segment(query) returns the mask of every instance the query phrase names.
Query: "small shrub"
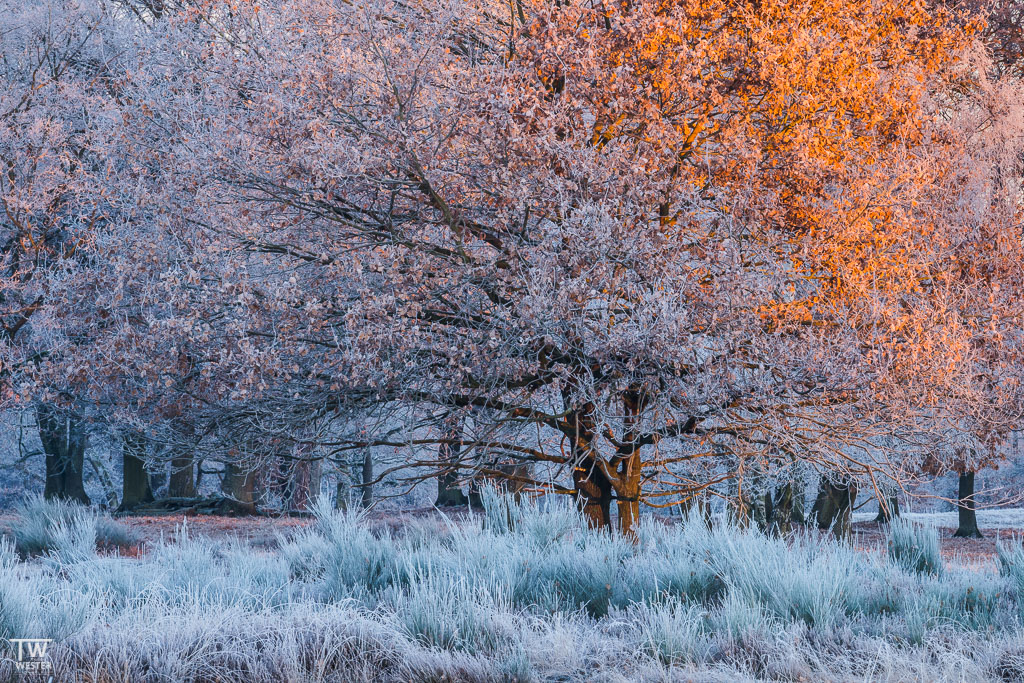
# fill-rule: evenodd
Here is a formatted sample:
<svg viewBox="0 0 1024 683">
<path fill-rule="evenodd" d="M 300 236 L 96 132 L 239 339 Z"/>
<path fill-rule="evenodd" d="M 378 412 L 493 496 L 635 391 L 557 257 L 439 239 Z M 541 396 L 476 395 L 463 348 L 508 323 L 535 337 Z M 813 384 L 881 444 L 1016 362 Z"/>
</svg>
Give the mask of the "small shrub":
<svg viewBox="0 0 1024 683">
<path fill-rule="evenodd" d="M 902 614 L 908 624 L 918 624 L 931 625 L 935 624 L 952 625 L 960 629 L 985 630 L 995 625 L 1000 596 L 1005 592 L 1005 584 L 993 576 L 971 571 L 951 571 L 938 578 L 923 579 L 916 591 L 908 592 Z"/>
<path fill-rule="evenodd" d="M 678 661 L 698 661 L 706 655 L 707 641 L 705 634 L 705 612 L 692 605 L 688 605 L 675 598 L 670 598 L 654 604 L 634 604 L 625 615 L 636 624 L 640 634 L 641 645 L 652 656 L 667 664 L 671 664 Z"/>
<path fill-rule="evenodd" d="M 390 604 L 400 629 L 409 637 L 427 646 L 447 650 L 460 650 L 472 653 L 493 651 L 509 641 L 508 628 L 500 623 L 510 618 L 503 601 L 483 592 L 473 590 L 466 581 L 443 573 L 435 574 L 429 569 L 415 577 L 408 588 L 390 590 L 386 600 Z"/>
<path fill-rule="evenodd" d="M 98 514 L 86 507 L 79 504 L 61 500 L 47 500 L 37 495 L 26 499 L 16 510 L 17 518 L 10 527 L 17 550 L 23 556 L 49 553 L 58 548 L 58 543 L 62 544 L 64 550 L 71 550 L 71 544 L 76 543 L 65 535 L 76 527 L 91 537 L 92 548 L 126 548 L 138 544 L 138 538 L 131 530 L 107 516 Z M 79 543 L 74 553 L 82 552 L 83 545 Z"/>
<path fill-rule="evenodd" d="M 850 611 L 849 599 L 856 577 L 863 569 L 863 559 L 852 550 L 842 548 L 832 541 L 816 542 L 805 536 L 794 536 L 788 544 L 766 536 L 758 531 L 724 527 L 711 534 L 705 534 L 698 537 L 703 555 L 732 595 L 740 596 L 747 605 L 758 605 L 774 616 L 785 621 L 795 620 L 819 627 L 833 625 L 836 619 Z"/>
<path fill-rule="evenodd" d="M 1024 542 L 1016 536 L 1010 544 L 1005 544 L 1001 539 L 997 541 L 996 545 L 1000 574 L 1010 580 L 1016 591 L 1016 595 L 1019 602 L 1024 603 Z"/>
<path fill-rule="evenodd" d="M 0 640 L 6 643 L 7 639 L 17 637 L 29 632 L 29 628 L 35 618 L 37 598 L 34 594 L 35 583 L 22 574 L 13 546 L 5 538 L 0 538 Z"/>
<path fill-rule="evenodd" d="M 940 574 L 943 568 L 937 528 L 916 524 L 907 520 L 895 519 L 890 525 L 888 547 L 889 556 L 894 563 L 909 571 L 924 574 Z"/>
<path fill-rule="evenodd" d="M 709 622 L 712 632 L 734 642 L 743 642 L 750 639 L 762 637 L 768 629 L 768 618 L 758 603 L 752 604 L 745 600 L 740 593 L 731 588 L 718 609 L 713 612 L 709 618 Z"/>
</svg>

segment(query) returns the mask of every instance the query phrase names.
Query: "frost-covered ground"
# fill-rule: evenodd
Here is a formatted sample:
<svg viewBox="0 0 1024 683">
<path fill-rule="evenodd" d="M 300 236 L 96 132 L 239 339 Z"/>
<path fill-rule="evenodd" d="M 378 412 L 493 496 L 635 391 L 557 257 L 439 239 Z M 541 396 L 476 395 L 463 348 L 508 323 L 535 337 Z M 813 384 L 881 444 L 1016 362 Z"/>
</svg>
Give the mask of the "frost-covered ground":
<svg viewBox="0 0 1024 683">
<path fill-rule="evenodd" d="M 1006 508 L 1004 509 L 978 509 L 977 514 L 979 527 L 986 530 L 1024 529 L 1024 508 Z M 945 512 L 905 513 L 901 515 L 906 519 L 924 525 L 954 529 L 959 525 L 956 510 Z M 858 512 L 853 515 L 854 521 L 871 521 L 877 516 L 875 512 L 863 513 Z"/>
<path fill-rule="evenodd" d="M 647 519 L 636 542 L 584 528 L 573 511 L 562 506 L 516 506 L 490 492 L 487 514 L 455 520 L 410 518 L 398 529 L 321 507 L 311 525 L 290 528 L 274 545 L 209 539 L 184 530 L 154 541 L 140 554 L 132 531 L 86 511 L 31 502 L 0 546 L 0 638 L 53 638 L 48 657 L 56 681 L 416 681 L 849 680 L 938 681 L 1022 680 L 1024 674 L 1024 547 L 1004 546 L 997 570 L 975 571 L 941 561 L 937 528 L 903 523 L 890 532 L 889 552 L 867 553 L 805 534 L 784 541 L 724 526 L 709 532 L 700 522 L 677 526 Z M 17 679 L 13 649 L 0 662 L 0 680 Z"/>
</svg>

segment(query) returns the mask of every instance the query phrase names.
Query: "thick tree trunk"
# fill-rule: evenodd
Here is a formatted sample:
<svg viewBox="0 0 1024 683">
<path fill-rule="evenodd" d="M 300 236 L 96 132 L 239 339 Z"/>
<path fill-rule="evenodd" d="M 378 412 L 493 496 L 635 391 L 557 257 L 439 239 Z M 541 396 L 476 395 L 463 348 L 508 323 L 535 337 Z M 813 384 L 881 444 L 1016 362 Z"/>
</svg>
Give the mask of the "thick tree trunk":
<svg viewBox="0 0 1024 683">
<path fill-rule="evenodd" d="M 784 536 L 790 533 L 794 520 L 795 494 L 793 484 L 789 483 L 776 490 L 774 500 L 766 499 L 766 505 L 769 509 L 767 524 L 767 531 L 773 535 Z"/>
<path fill-rule="evenodd" d="M 617 500 L 619 528 L 623 535 L 636 539 L 634 526 L 639 522 L 639 504 L 642 482 L 642 461 L 637 445 L 637 426 L 641 409 L 642 393 L 633 388 L 623 393 L 622 398 L 624 421 L 624 432 L 618 455 L 618 466 L 613 486 Z"/>
<path fill-rule="evenodd" d="M 977 523 L 975 492 L 975 471 L 960 473 L 958 485 L 958 527 L 953 537 L 972 538 L 983 538 Z"/>
<path fill-rule="evenodd" d="M 225 495 L 239 503 L 239 508 L 254 513 L 256 512 L 255 493 L 256 472 L 240 465 L 228 463 L 224 467 L 222 482 L 222 489 Z"/>
<path fill-rule="evenodd" d="M 313 461 L 301 459 L 295 462 L 290 475 L 287 491 L 286 503 L 290 512 L 305 512 L 309 510 L 315 497 L 320 494 L 321 464 L 319 460 Z"/>
<path fill-rule="evenodd" d="M 814 506 L 817 516 L 818 529 L 831 529 L 836 538 L 842 540 L 847 540 L 851 534 L 852 526 L 852 509 L 855 503 L 858 488 L 852 483 L 833 483 L 822 477 L 817 499 Z"/>
<path fill-rule="evenodd" d="M 642 477 L 640 454 L 634 453 L 620 464 L 619 485 L 616 492 L 619 527 L 622 534 L 633 537 L 635 536 L 634 526 L 639 520 L 639 500 Z"/>
<path fill-rule="evenodd" d="M 172 459 L 168 487 L 168 497 L 192 498 L 196 496 L 195 474 L 194 459 L 191 453 L 180 452 Z"/>
<path fill-rule="evenodd" d="M 807 518 L 805 512 L 805 490 L 803 482 L 798 477 L 789 483 L 792 493 L 792 506 L 790 519 L 792 524 L 803 525 L 807 523 Z"/>
<path fill-rule="evenodd" d="M 472 510 L 481 511 L 484 509 L 482 498 L 480 482 L 480 476 L 475 476 L 470 479 L 468 486 L 468 504 Z"/>
<path fill-rule="evenodd" d="M 87 434 L 81 418 L 69 412 L 58 410 L 47 404 L 39 404 L 36 411 L 40 437 L 45 455 L 45 465 L 46 469 L 44 495 L 48 499 L 60 498 L 86 504 L 91 502 L 84 489 L 83 471 L 84 467 L 84 454 L 87 443 Z"/>
<path fill-rule="evenodd" d="M 440 470 L 437 479 L 437 496 L 434 504 L 436 507 L 465 505 L 469 502 L 458 483 L 459 479 L 459 462 L 461 450 L 461 441 L 463 434 L 463 419 L 461 414 L 453 412 L 447 416 L 443 424 L 442 442 L 438 447 L 438 461 Z"/>
<path fill-rule="evenodd" d="M 146 444 L 145 439 L 141 434 L 129 433 L 124 436 L 122 446 L 123 477 L 122 484 L 122 500 L 118 511 L 126 511 L 138 505 L 154 501 L 149 474 L 145 466 L 145 456 Z"/>
<path fill-rule="evenodd" d="M 597 460 L 599 456 L 592 451 L 594 433 L 593 415 L 594 407 L 588 403 L 569 418 L 573 428 L 570 442 L 573 466 L 572 475 L 577 506 L 590 527 L 597 529 L 611 528 L 611 503 L 613 499 L 613 488 L 611 482 L 601 469 Z"/>
<path fill-rule="evenodd" d="M 830 529 L 836 518 L 838 508 L 834 500 L 830 495 L 830 485 L 824 477 L 819 481 L 819 489 L 814 503 L 812 507 L 812 515 L 814 515 L 818 528 L 822 530 Z"/>
<path fill-rule="evenodd" d="M 611 524 L 611 504 L 613 497 L 611 482 L 601 472 L 592 458 L 587 458 L 574 468 L 573 477 L 577 503 L 581 513 L 591 528 L 600 529 L 609 528 Z"/>
</svg>

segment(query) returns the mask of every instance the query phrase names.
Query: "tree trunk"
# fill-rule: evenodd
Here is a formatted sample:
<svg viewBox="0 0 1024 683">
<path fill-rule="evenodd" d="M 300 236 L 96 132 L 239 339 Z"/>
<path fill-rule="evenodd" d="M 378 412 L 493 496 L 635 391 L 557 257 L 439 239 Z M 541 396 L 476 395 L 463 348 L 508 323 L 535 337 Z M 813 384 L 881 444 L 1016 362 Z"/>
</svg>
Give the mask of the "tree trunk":
<svg viewBox="0 0 1024 683">
<path fill-rule="evenodd" d="M 591 528 L 600 529 L 609 528 L 611 524 L 611 502 L 613 498 L 611 482 L 601 473 L 593 459 L 587 459 L 574 468 L 573 477 L 576 499 L 581 513 Z"/>
<path fill-rule="evenodd" d="M 443 425 L 442 441 L 438 447 L 438 461 L 440 470 L 437 479 L 437 495 L 434 505 L 436 507 L 465 505 L 469 502 L 458 484 L 459 476 L 459 464 L 461 449 L 461 441 L 463 434 L 463 419 L 460 413 L 452 412 L 445 419 Z"/>
<path fill-rule="evenodd" d="M 335 509 L 344 511 L 348 509 L 351 496 L 351 467 L 347 464 L 338 465 L 338 476 L 336 484 L 336 490 Z"/>
<path fill-rule="evenodd" d="M 899 501 L 896 495 L 887 496 L 883 495 L 879 500 L 879 505 L 878 512 L 874 521 L 880 524 L 888 524 L 894 519 L 900 517 Z"/>
<path fill-rule="evenodd" d="M 590 527 L 597 529 L 611 528 L 611 504 L 613 497 L 613 489 L 612 484 L 602 471 L 596 458 L 601 457 L 592 451 L 594 432 L 593 415 L 594 407 L 587 403 L 570 418 L 570 422 L 573 426 L 573 432 L 570 440 L 573 469 L 572 475 L 577 506 Z"/>
<path fill-rule="evenodd" d="M 621 533 L 626 536 L 635 537 L 635 525 L 639 520 L 639 502 L 641 483 L 641 461 L 638 453 L 634 453 L 621 464 L 618 490 L 616 491 L 619 526 Z"/>
<path fill-rule="evenodd" d="M 290 512 L 305 512 L 310 509 L 313 501 L 320 492 L 321 464 L 319 460 L 313 461 L 301 459 L 295 462 L 291 472 L 286 503 Z"/>
<path fill-rule="evenodd" d="M 39 404 L 36 411 L 40 437 L 46 457 L 45 462 L 46 471 L 44 497 L 48 499 L 60 498 L 88 505 L 91 502 L 84 489 L 83 473 L 84 465 L 84 454 L 87 443 L 87 436 L 84 424 L 80 417 L 69 412 L 58 410 L 49 404 Z"/>
<path fill-rule="evenodd" d="M 149 474 L 145 466 L 145 455 L 146 445 L 145 438 L 139 433 L 129 433 L 123 436 L 122 449 L 123 475 L 122 500 L 118 511 L 126 511 L 140 504 L 154 501 Z"/>
<path fill-rule="evenodd" d="M 224 467 L 222 483 L 222 491 L 229 497 L 239 504 L 239 508 L 252 513 L 256 513 L 255 496 L 255 490 L 256 472 L 243 466 L 227 463 Z"/>
<path fill-rule="evenodd" d="M 803 482 L 799 478 L 795 478 L 789 483 L 792 493 L 791 524 L 806 525 L 805 506 L 805 490 Z"/>
<path fill-rule="evenodd" d="M 639 503 L 642 481 L 642 461 L 636 443 L 637 437 L 636 430 L 641 408 L 641 394 L 633 389 L 623 393 L 624 432 L 619 453 L 619 464 L 614 488 L 617 501 L 618 518 L 620 532 L 625 536 L 636 539 L 634 526 L 639 520 Z"/>
<path fill-rule="evenodd" d="M 835 521 L 838 510 L 836 502 L 830 494 L 831 486 L 829 482 L 823 477 L 822 477 L 819 483 L 819 489 L 814 503 L 812 507 L 812 515 L 814 515 L 819 529 L 824 530 L 830 529 Z"/>
<path fill-rule="evenodd" d="M 192 498 L 196 496 L 194 460 L 192 454 L 180 451 L 171 461 L 171 469 L 168 486 L 168 497 Z"/>
<path fill-rule="evenodd" d="M 975 493 L 975 471 L 960 472 L 958 486 L 958 527 L 953 537 L 972 538 L 983 538 L 977 523 Z"/>
<path fill-rule="evenodd" d="M 768 533 L 779 536 L 784 536 L 789 534 L 792 528 L 794 514 L 793 512 L 795 497 L 793 483 L 789 483 L 776 490 L 774 500 L 766 500 L 766 507 L 770 507 L 767 522 L 767 529 Z M 771 505 L 767 506 L 770 501 Z"/>
<path fill-rule="evenodd" d="M 815 507 L 819 529 L 831 529 L 836 538 L 840 540 L 848 540 L 852 530 L 852 509 L 854 505 L 857 493 L 856 486 L 851 482 L 833 483 L 823 477 L 821 481 Z"/>
<path fill-rule="evenodd" d="M 836 521 L 833 525 L 832 530 L 835 537 L 839 540 L 844 541 L 850 539 L 852 531 L 852 510 L 855 503 L 857 492 L 856 486 L 851 483 L 847 483 L 833 487 L 835 491 L 835 495 L 838 500 Z"/>
<path fill-rule="evenodd" d="M 373 477 L 373 466 L 372 451 L 366 448 L 362 464 L 361 473 L 361 504 L 364 509 L 369 508 L 373 501 L 373 489 L 372 485 Z"/>
</svg>

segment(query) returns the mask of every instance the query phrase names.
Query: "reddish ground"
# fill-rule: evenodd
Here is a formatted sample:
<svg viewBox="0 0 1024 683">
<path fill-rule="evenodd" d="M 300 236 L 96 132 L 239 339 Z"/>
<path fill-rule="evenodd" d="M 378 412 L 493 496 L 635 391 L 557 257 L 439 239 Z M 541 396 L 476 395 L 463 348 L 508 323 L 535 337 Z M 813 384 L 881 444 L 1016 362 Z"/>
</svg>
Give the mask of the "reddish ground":
<svg viewBox="0 0 1024 683">
<path fill-rule="evenodd" d="M 946 564 L 978 568 L 993 568 L 996 556 L 996 542 L 1001 538 L 1005 543 L 1022 536 L 1022 529 L 981 530 L 985 537 L 981 539 L 953 538 L 954 528 L 939 526 L 941 552 Z M 853 524 L 855 546 L 867 551 L 880 552 L 886 550 L 886 529 L 873 522 L 858 522 Z"/>
<path fill-rule="evenodd" d="M 185 522 L 190 533 L 224 541 L 236 539 L 255 547 L 270 549 L 276 547 L 280 535 L 286 536 L 311 523 L 311 519 L 304 517 L 231 517 L 207 515 L 166 515 L 162 516 L 130 516 L 118 518 L 120 522 L 130 527 L 139 535 L 141 547 L 135 550 L 121 551 L 121 555 L 133 555 L 159 542 L 161 538 L 172 540 L 178 527 Z M 940 527 L 942 554 L 947 563 L 982 569 L 994 568 L 997 538 L 1007 541 L 1023 536 L 1024 529 L 983 530 L 984 539 L 968 539 L 952 538 L 953 528 Z M 366 520 L 372 527 L 397 533 L 414 526 L 442 529 L 446 525 L 465 517 L 468 513 L 464 511 L 445 511 L 444 516 L 432 507 L 402 511 L 370 511 Z M 886 547 L 885 529 L 873 522 L 857 522 L 853 524 L 855 546 L 867 552 L 884 552 Z M 6 532 L 15 518 L 12 514 L 0 513 L 0 532 Z M 673 524 L 674 520 L 665 519 L 666 524 Z"/>
</svg>

